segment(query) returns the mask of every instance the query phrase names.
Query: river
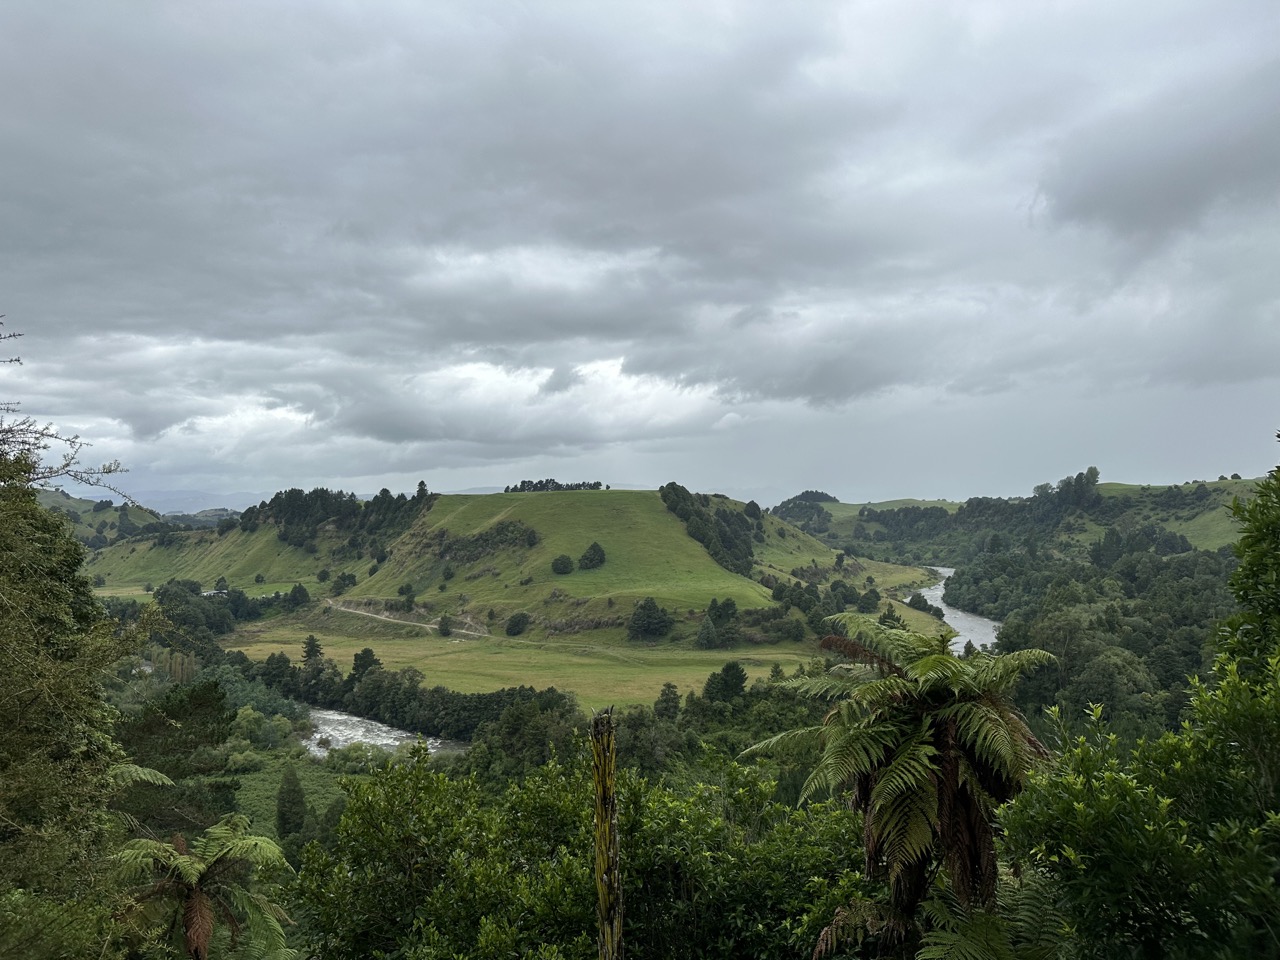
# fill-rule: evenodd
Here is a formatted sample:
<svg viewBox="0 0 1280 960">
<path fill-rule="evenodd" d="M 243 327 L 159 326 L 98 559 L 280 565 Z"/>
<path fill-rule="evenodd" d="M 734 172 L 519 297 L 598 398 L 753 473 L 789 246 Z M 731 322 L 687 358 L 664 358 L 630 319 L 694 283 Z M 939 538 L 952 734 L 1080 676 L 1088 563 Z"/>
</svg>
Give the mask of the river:
<svg viewBox="0 0 1280 960">
<path fill-rule="evenodd" d="M 393 750 L 402 744 L 418 742 L 419 735 L 391 727 L 381 723 L 337 711 L 312 707 L 309 711 L 314 733 L 304 742 L 309 752 L 321 758 L 332 748 L 346 747 L 354 743 L 362 743 Z M 465 749 L 466 744 L 432 737 L 422 737 L 430 752 Z"/>
<path fill-rule="evenodd" d="M 962 650 L 966 641 L 971 640 L 976 647 L 985 648 L 994 642 L 1001 623 L 954 608 L 944 603 L 942 599 L 946 580 L 955 572 L 954 568 L 934 567 L 944 578 L 933 586 L 920 591 L 928 602 L 943 609 L 945 622 L 958 632 L 951 642 L 952 649 L 958 652 Z"/>
</svg>

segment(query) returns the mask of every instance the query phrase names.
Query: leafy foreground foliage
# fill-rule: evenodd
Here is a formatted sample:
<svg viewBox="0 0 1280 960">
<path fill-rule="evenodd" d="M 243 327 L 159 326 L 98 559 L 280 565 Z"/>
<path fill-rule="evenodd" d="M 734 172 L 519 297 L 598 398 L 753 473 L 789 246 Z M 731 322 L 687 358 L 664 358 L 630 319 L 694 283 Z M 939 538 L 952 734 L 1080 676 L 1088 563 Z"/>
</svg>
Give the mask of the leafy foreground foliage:
<svg viewBox="0 0 1280 960">
<path fill-rule="evenodd" d="M 917 934 L 917 914 L 941 871 L 961 908 L 986 907 L 994 903 L 998 873 L 993 826 L 996 808 L 1017 794 L 1035 758 L 1045 753 L 1009 700 L 1009 691 L 1023 671 L 1052 659 L 1039 650 L 998 657 L 978 653 L 962 659 L 949 652 L 946 640 L 892 630 L 860 632 L 855 639 L 831 635 L 822 644 L 851 661 L 819 677 L 793 681 L 805 694 L 835 701 L 821 725 L 785 733 L 757 745 L 752 751 L 816 744 L 821 756 L 804 786 L 802 797 L 817 793 L 848 794 L 852 806 L 863 814 L 865 858 L 870 876 L 887 880 L 890 895 L 871 925 L 880 930 L 885 954 L 913 948 Z"/>
<path fill-rule="evenodd" d="M 350 787 L 350 797 L 332 853 L 312 845 L 306 852 L 298 883 L 300 920 L 320 957 L 347 960 L 381 954 L 419 958 L 542 957 L 589 958 L 595 955 L 592 804 L 589 759 L 581 752 L 565 765 L 554 761 L 502 794 L 486 794 L 473 780 L 452 780 L 432 770 L 423 751 Z M 873 889 L 859 870 L 858 818 L 834 803 L 796 810 L 770 800 L 772 785 L 747 769 L 723 760 L 716 782 L 681 790 L 619 775 L 625 950 L 633 958 L 786 956 L 808 957 L 820 929 L 837 905 Z"/>
<path fill-rule="evenodd" d="M 62 520 L 38 508 L 30 483 L 33 473 L 29 460 L 0 460 L 0 676 L 5 677 L 0 697 L 0 872 L 0 883 L 41 884 L 66 867 L 73 851 L 92 841 L 106 826 L 94 800 L 113 789 L 112 768 L 124 758 L 110 736 L 110 710 L 100 701 L 99 675 L 128 648 L 128 642 L 103 625 L 88 582 L 79 572 L 83 549 L 66 533 Z"/>
<path fill-rule="evenodd" d="M 79 573 L 83 549 L 68 533 L 61 519 L 39 508 L 32 484 L 41 472 L 21 449 L 16 456 L 0 435 L 0 893 L 0 957 L 26 958 L 94 954 L 112 926 L 106 903 L 109 883 L 98 868 L 116 827 L 106 804 L 136 773 L 112 737 L 113 710 L 102 700 L 100 682 L 116 659 L 137 642 L 137 632 L 118 633 L 103 621 L 88 580 Z"/>
<path fill-rule="evenodd" d="M 1259 484 L 1253 501 L 1234 504 L 1233 513 L 1242 526 L 1232 589 L 1241 611 L 1223 627 L 1210 681 L 1193 683 L 1189 721 L 1179 730 L 1125 752 L 1104 726 L 1101 710 L 1092 711 L 1090 730 L 1068 742 L 1058 767 L 1042 770 L 1004 818 L 1014 854 L 1049 877 L 1057 889 L 1071 947 L 1079 957 L 1280 957 L 1280 682 L 1280 466 Z"/>
</svg>

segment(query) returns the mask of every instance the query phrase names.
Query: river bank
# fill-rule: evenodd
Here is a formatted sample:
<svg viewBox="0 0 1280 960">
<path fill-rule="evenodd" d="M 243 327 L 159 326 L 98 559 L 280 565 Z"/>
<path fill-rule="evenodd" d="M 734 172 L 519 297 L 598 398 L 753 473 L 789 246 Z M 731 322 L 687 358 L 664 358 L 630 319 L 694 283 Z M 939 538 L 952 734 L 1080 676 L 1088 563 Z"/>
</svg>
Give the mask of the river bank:
<svg viewBox="0 0 1280 960">
<path fill-rule="evenodd" d="M 944 621 L 958 633 L 951 641 L 951 648 L 957 652 L 962 650 L 966 641 L 971 641 L 977 648 L 985 648 L 993 644 L 1001 624 L 996 621 L 973 614 L 948 605 L 942 601 L 946 580 L 955 572 L 955 568 L 933 567 L 943 578 L 936 584 L 920 591 L 929 603 L 944 610 Z"/>
</svg>

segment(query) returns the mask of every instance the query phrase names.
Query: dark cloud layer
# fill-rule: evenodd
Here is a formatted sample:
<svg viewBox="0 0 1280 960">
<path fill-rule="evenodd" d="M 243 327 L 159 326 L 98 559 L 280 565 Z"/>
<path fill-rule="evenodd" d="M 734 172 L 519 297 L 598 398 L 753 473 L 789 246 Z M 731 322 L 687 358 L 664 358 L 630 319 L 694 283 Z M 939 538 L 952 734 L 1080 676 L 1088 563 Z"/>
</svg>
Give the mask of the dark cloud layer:
<svg viewBox="0 0 1280 960">
<path fill-rule="evenodd" d="M 919 490 L 926 472 L 934 495 L 1011 491 L 1087 461 L 1140 480 L 1174 462 L 1191 474 L 1265 470 L 1277 391 L 1280 213 L 1280 9 L 1268 2 L 938 6 L 930 3 L 601 5 L 244 3 L 210 7 L 11 4 L 0 15 L 0 310 L 27 335 L 24 368 L 5 370 L 8 393 L 133 465 L 141 487 L 220 485 L 227 490 L 424 476 L 436 489 L 571 472 L 645 484 L 680 477 L 708 487 L 786 493 L 836 464 L 834 480 L 888 495 Z M 1153 449 L 1168 427 L 1226 399 L 1249 410 L 1215 410 L 1232 444 L 1177 442 L 1177 457 Z M 988 448 L 973 441 L 990 429 L 1018 440 Z M 918 458 L 922 425 L 947 423 Z M 788 455 L 763 457 L 783 436 Z"/>
</svg>

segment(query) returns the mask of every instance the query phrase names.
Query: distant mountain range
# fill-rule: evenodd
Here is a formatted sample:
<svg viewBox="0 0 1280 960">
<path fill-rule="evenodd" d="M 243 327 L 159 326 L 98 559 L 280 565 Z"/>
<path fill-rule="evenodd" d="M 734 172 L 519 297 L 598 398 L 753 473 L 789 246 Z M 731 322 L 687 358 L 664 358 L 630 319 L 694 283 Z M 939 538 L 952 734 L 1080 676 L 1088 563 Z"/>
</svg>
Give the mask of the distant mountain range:
<svg viewBox="0 0 1280 960">
<path fill-rule="evenodd" d="M 161 514 L 195 514 L 202 510 L 222 507 L 239 510 L 271 498 L 276 491 L 219 493 L 191 490 L 138 490 L 129 492 L 136 501 Z"/>
</svg>

